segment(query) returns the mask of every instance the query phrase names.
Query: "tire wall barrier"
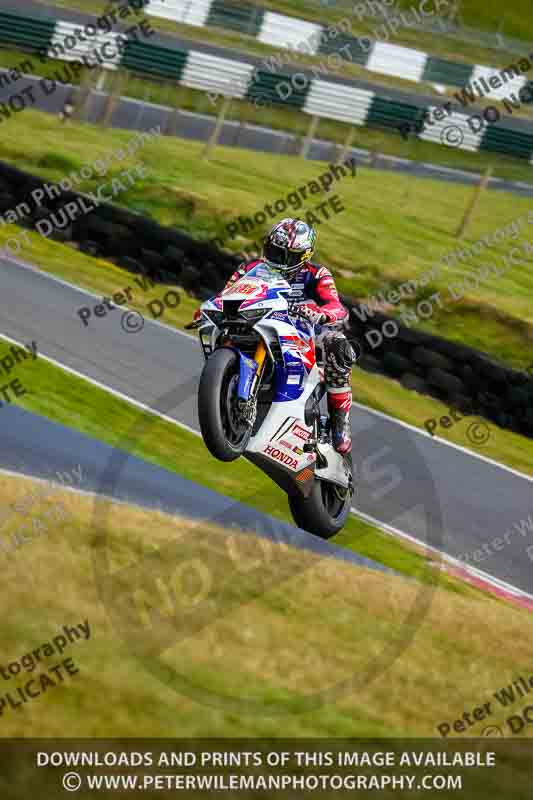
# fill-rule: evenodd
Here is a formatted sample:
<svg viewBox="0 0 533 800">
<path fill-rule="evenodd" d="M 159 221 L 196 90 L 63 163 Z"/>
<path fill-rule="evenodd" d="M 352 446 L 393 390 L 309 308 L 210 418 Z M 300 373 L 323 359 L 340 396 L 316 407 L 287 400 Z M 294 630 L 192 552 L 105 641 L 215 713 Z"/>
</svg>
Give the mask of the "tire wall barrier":
<svg viewBox="0 0 533 800">
<path fill-rule="evenodd" d="M 402 325 L 393 318 L 376 311 L 363 322 L 362 306 L 354 314 L 354 301 L 343 297 L 343 301 L 350 310 L 349 337 L 358 341 L 362 355 L 357 365 L 367 371 L 385 375 L 400 382 L 405 388 L 429 395 L 464 412 L 484 417 L 497 425 L 533 438 L 533 377 L 498 363 L 482 352 Z M 158 281 L 178 284 L 200 301 L 218 292 L 242 260 L 239 256 L 226 253 L 175 228 L 163 227 L 152 219 L 110 204 L 103 205 L 74 221 L 66 228 L 54 231 L 49 238 L 76 246 L 84 253 L 110 261 L 134 273 L 145 274 Z M 25 202 L 31 211 L 17 223 L 24 228 L 33 229 L 38 221 L 63 208 L 67 204 L 84 198 L 82 194 L 67 191 L 37 207 L 30 193 L 44 184 L 43 180 L 0 161 L 0 214 Z"/>
<path fill-rule="evenodd" d="M 374 311 L 371 318 L 363 311 L 367 308 L 343 298 L 343 302 L 350 308 L 349 338 L 356 340 L 362 353 L 358 365 L 363 369 L 395 379 L 407 389 L 432 396 L 463 413 L 485 418 L 499 426 L 533 438 L 533 376 L 510 368 L 492 359 L 486 354 L 473 348 L 402 325 L 393 317 Z M 354 305 L 358 305 L 358 315 L 354 311 Z"/>
<path fill-rule="evenodd" d="M 152 219 L 114 205 L 103 203 L 94 210 L 77 218 L 65 228 L 53 230 L 49 238 L 66 244 L 71 243 L 87 254 L 111 261 L 134 273 L 144 273 L 157 280 L 178 283 L 188 292 L 201 299 L 205 299 L 220 290 L 242 259 L 235 255 L 228 254 L 207 243 L 196 240 L 181 230 L 161 226 Z M 72 191 L 62 191 L 58 198 L 43 200 L 41 205 L 37 205 L 31 196 L 32 191 L 43 186 L 45 182 L 41 179 L 0 161 L 0 215 L 25 203 L 31 211 L 17 222 L 19 226 L 34 230 L 37 222 L 62 209 L 69 203 L 82 200 L 88 201 L 87 197 Z"/>
</svg>

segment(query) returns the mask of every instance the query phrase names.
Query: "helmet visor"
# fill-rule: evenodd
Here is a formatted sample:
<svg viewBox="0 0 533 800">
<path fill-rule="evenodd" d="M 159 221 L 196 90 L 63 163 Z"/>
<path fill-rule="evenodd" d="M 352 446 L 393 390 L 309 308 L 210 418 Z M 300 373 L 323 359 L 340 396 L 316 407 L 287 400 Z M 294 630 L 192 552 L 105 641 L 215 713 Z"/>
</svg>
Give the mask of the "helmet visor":
<svg viewBox="0 0 533 800">
<path fill-rule="evenodd" d="M 303 252 L 292 251 L 285 247 L 267 241 L 264 246 L 264 256 L 266 260 L 283 268 L 293 268 L 297 266 L 302 262 Z"/>
</svg>

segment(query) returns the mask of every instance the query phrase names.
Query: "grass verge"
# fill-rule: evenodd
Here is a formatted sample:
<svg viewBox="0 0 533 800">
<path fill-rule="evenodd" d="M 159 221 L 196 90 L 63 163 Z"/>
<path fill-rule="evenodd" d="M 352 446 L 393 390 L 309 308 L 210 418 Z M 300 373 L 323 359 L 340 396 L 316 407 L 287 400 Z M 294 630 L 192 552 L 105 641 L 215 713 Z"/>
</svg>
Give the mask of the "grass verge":
<svg viewBox="0 0 533 800">
<path fill-rule="evenodd" d="M 242 459 L 227 465 L 222 471 L 219 462 L 209 454 L 201 438 L 182 428 L 138 409 L 134 406 L 41 359 L 20 363 L 17 375 L 27 393 L 17 401 L 20 406 L 110 445 L 176 473 L 187 479 L 242 502 L 279 519 L 292 523 L 285 494 L 258 469 Z M 336 540 L 340 545 L 360 553 L 404 574 L 432 584 L 437 581 L 451 586 L 449 577 L 429 571 L 424 557 L 395 541 L 391 537 L 351 516 Z M 0 353 L 8 347 L 0 337 Z M 131 430 L 139 430 L 144 432 L 132 438 Z M 468 594 L 471 589 L 463 587 Z"/>
<path fill-rule="evenodd" d="M 472 153 L 413 138 L 406 142 L 399 131 L 358 126 L 354 145 L 376 153 L 408 159 L 416 162 L 431 163 L 478 174 L 484 172 L 490 164 L 494 177 L 518 181 L 531 181 L 531 166 L 524 160 L 496 153 L 480 152 Z M 121 91 L 124 96 L 196 113 L 214 115 L 220 106 L 220 100 L 212 101 L 206 92 L 199 91 L 169 82 L 152 80 L 128 73 L 124 78 Z M 241 125 L 251 124 L 270 128 L 301 137 L 306 135 L 311 119 L 309 115 L 288 107 L 278 106 L 260 107 L 247 101 L 236 99 L 232 102 L 226 118 L 237 122 Z M 343 145 L 349 129 L 347 125 L 330 119 L 321 119 L 314 135 L 321 139 Z M 53 78 L 65 74 L 65 62 L 51 60 L 43 64 L 35 63 L 35 71 L 44 77 Z M 22 59 L 22 51 L 0 50 L 1 66 L 18 67 Z M 413 88 L 404 81 L 384 76 L 380 81 L 383 85 L 394 85 L 404 88 Z M 117 75 L 104 74 L 104 90 L 111 91 L 111 82 Z M 360 68 L 352 67 L 352 77 L 366 78 Z M 519 113 L 529 116 L 533 115 L 533 108 L 524 105 Z M 72 80 L 75 85 L 82 80 L 80 75 Z M 439 105 L 446 99 L 440 96 L 435 104 Z M 505 116 L 505 110 L 501 104 L 495 103 Z M 494 105 L 494 101 L 482 101 L 486 105 Z M 424 85 L 423 89 L 430 92 L 430 85 Z M 70 80 L 67 74 L 64 80 Z"/>
<path fill-rule="evenodd" d="M 112 606 L 102 578 L 95 578 L 94 557 L 105 546 L 93 524 L 93 499 L 56 489 L 31 507 L 33 518 L 47 519 L 37 535 L 3 559 L 2 601 L 4 612 L 1 664 L 13 662 L 59 633 L 62 627 L 88 621 L 91 635 L 68 646 L 62 657 L 71 657 L 80 673 L 23 706 L 19 712 L 4 712 L 1 736 L 118 737 L 155 737 L 222 736 L 321 737 L 438 736 L 436 726 L 444 720 L 453 720 L 523 673 L 527 675 L 532 655 L 531 614 L 478 596 L 432 589 L 424 613 L 406 620 L 422 588 L 414 581 L 388 576 L 272 544 L 269 561 L 260 567 L 264 580 L 258 597 L 256 575 L 247 568 L 259 544 L 251 537 L 124 505 L 111 505 L 106 524 L 105 545 L 111 566 Z M 204 565 L 217 612 L 185 635 L 183 604 L 194 587 L 188 584 L 179 592 L 175 572 L 195 559 Z M 2 501 L 10 505 L 29 496 L 31 481 L 2 476 Z M 401 645 L 403 653 L 388 657 L 386 679 L 366 676 L 373 659 Z M 306 700 L 344 681 L 349 682 L 313 710 L 306 710 Z M 59 658 L 43 660 L 31 675 L 20 674 L 9 690 L 48 670 Z M 52 524 L 44 513 L 60 501 L 65 519 Z M 234 574 L 231 582 L 221 582 L 220 566 L 227 567 L 231 550 Z M 145 564 L 156 583 L 148 594 L 145 590 Z M 490 722 L 502 721 L 510 710 L 496 710 Z M 469 735 L 478 735 L 484 723 L 475 723 Z M 239 698 L 231 707 L 224 701 L 231 697 Z M 105 695 L 106 703 L 94 702 Z"/>
<path fill-rule="evenodd" d="M 414 311 L 418 302 L 439 291 L 443 308 L 436 303 L 433 317 L 418 324 L 419 328 L 480 348 L 518 368 L 526 368 L 532 360 L 528 353 L 533 335 L 533 314 L 529 300 L 533 287 L 529 219 L 530 201 L 513 195 L 513 207 L 510 211 L 506 192 L 485 191 L 465 236 L 459 241 L 454 234 L 472 194 L 473 188 L 360 167 L 354 180 L 348 176 L 333 185 L 332 191 L 339 195 L 345 210 L 326 221 L 319 216 L 319 259 L 333 269 L 341 292 L 363 299 L 384 288 L 395 287 L 425 273 L 447 253 L 469 245 L 513 220 L 520 219 L 520 225 L 478 256 L 443 267 L 431 285 L 419 286 L 407 307 Z M 119 196 L 120 204 L 154 217 L 160 224 L 178 226 L 199 239 L 228 235 L 224 227 L 239 214 L 250 217 L 279 198 L 284 198 L 328 169 L 325 164 L 284 156 L 254 153 L 220 146 L 210 161 L 201 160 L 201 144 L 162 136 L 137 154 L 150 170 L 150 177 Z M 28 110 L 24 115 L 4 123 L 0 157 L 51 180 L 59 180 L 130 140 L 132 134 L 121 130 L 107 131 L 104 140 L 98 127 L 76 123 L 65 129 L 55 118 Z M 454 302 L 449 287 L 466 279 L 489 260 L 499 266 L 519 237 L 528 243 L 529 251 L 501 277 L 489 277 L 476 288 L 467 289 L 461 302 Z M 289 202 L 286 212 L 303 215 L 329 196 L 322 193 Z M 248 234 L 226 241 L 229 248 L 238 253 L 267 231 L 268 221 Z M 116 163 L 106 180 L 116 176 L 128 162 Z M 15 229 L 0 228 L 0 243 L 4 243 Z M 92 190 L 103 180 L 96 178 L 79 187 Z M 58 162 L 57 141 L 60 133 L 62 145 Z M 398 313 L 399 306 L 391 306 L 391 313 Z"/>
<path fill-rule="evenodd" d="M 457 205 L 466 203 L 468 192 L 462 187 L 446 185 L 446 194 L 437 183 L 361 169 L 355 180 L 345 178 L 337 187 L 347 210 L 319 228 L 320 258 L 334 269 L 342 290 L 363 297 L 388 280 L 393 283 L 424 272 L 438 255 L 459 245 L 451 232 L 450 216 L 457 216 Z M 287 185 L 300 186 L 319 175 L 325 165 L 283 157 L 283 171 L 279 166 L 279 158 L 220 148 L 212 162 L 199 161 L 197 144 L 164 138 L 145 147 L 140 155 L 152 173 L 149 179 L 119 198 L 121 203 L 135 210 L 152 215 L 163 224 L 176 225 L 203 239 L 223 232 L 222 226 L 238 212 L 252 214 L 267 202 L 287 195 Z M 526 292 L 533 287 L 532 275 L 518 266 L 512 268 L 501 282 L 480 290 L 484 303 L 472 295 L 424 324 L 422 328 L 476 346 L 521 369 L 531 362 L 530 352 L 532 313 Z M 114 130 L 102 141 L 100 130 L 88 125 L 74 125 L 66 130 L 47 116 L 28 111 L 28 120 L 41 128 L 38 140 L 20 121 L 16 127 L 7 122 L 0 150 L 1 156 L 51 180 L 60 180 L 68 170 L 75 170 L 129 141 L 132 133 Z M 48 272 L 99 294 L 110 295 L 133 283 L 131 274 L 113 263 L 91 257 L 30 232 L 31 247 L 20 255 Z M 421 428 L 426 419 L 446 413 L 445 405 L 405 390 L 395 382 L 355 370 L 354 397 L 361 402 Z M 532 475 L 533 445 L 528 439 L 492 426 L 489 443 L 475 446 L 466 439 L 467 420 L 451 429 L 438 431 L 442 437 Z M 505 193 L 487 192 L 483 197 L 478 219 L 474 221 L 467 243 L 510 220 Z M 182 301 L 177 310 L 167 309 L 162 321 L 180 328 L 190 319 L 198 303 L 181 291 Z M 130 305 L 145 314 L 148 301 L 161 295 L 160 287 Z M 527 218 L 527 201 L 517 198 L 512 215 Z M 68 131 L 62 142 L 62 167 L 57 165 L 57 131 Z M 18 230 L 14 226 L 1 226 L 0 247 Z M 443 270 L 454 280 L 468 270 L 457 267 Z M 364 262 L 353 266 L 352 253 L 364 253 Z M 505 240 L 492 250 L 501 257 L 505 250 Z M 84 184 L 85 189 L 95 189 L 99 179 Z M 247 240 L 239 239 L 234 243 L 243 246 Z M 368 198 L 362 207 L 360 196 Z"/>
</svg>

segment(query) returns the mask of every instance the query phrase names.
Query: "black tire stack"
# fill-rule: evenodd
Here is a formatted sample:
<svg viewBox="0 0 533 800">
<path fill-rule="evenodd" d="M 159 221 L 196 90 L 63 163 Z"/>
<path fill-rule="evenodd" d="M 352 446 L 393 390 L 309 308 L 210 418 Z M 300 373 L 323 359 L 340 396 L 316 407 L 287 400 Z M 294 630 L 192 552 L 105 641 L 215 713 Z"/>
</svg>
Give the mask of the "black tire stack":
<svg viewBox="0 0 533 800">
<path fill-rule="evenodd" d="M 398 380 L 404 388 L 431 396 L 465 413 L 481 416 L 500 426 L 533 438 L 533 375 L 515 370 L 495 361 L 485 354 L 472 348 L 398 324 L 398 335 L 388 338 L 384 336 L 378 347 L 369 343 L 378 339 L 364 336 L 371 331 L 382 331 L 384 323 L 393 318 L 376 312 L 363 323 L 360 317 L 364 315 L 353 313 L 353 303 L 344 301 L 350 308 L 349 335 L 362 344 L 363 354 L 357 365 L 363 369 Z"/>
</svg>

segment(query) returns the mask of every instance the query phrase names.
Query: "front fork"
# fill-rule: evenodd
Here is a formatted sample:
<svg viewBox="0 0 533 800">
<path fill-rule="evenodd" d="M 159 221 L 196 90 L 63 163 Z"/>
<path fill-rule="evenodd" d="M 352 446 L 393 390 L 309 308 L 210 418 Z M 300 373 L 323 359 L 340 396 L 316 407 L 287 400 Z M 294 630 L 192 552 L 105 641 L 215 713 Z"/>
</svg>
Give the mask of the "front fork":
<svg viewBox="0 0 533 800">
<path fill-rule="evenodd" d="M 251 389 L 251 396 L 255 396 L 262 374 L 267 355 L 267 350 L 263 341 L 263 339 L 260 339 L 255 350 L 254 359 L 258 366 Z"/>
<path fill-rule="evenodd" d="M 263 372 L 267 354 L 267 350 L 262 339 L 259 339 L 254 356 L 254 360 L 257 365 L 257 367 L 249 392 L 247 400 L 241 399 L 238 401 L 240 412 L 245 423 L 253 427 L 257 413 L 257 393 Z"/>
</svg>

